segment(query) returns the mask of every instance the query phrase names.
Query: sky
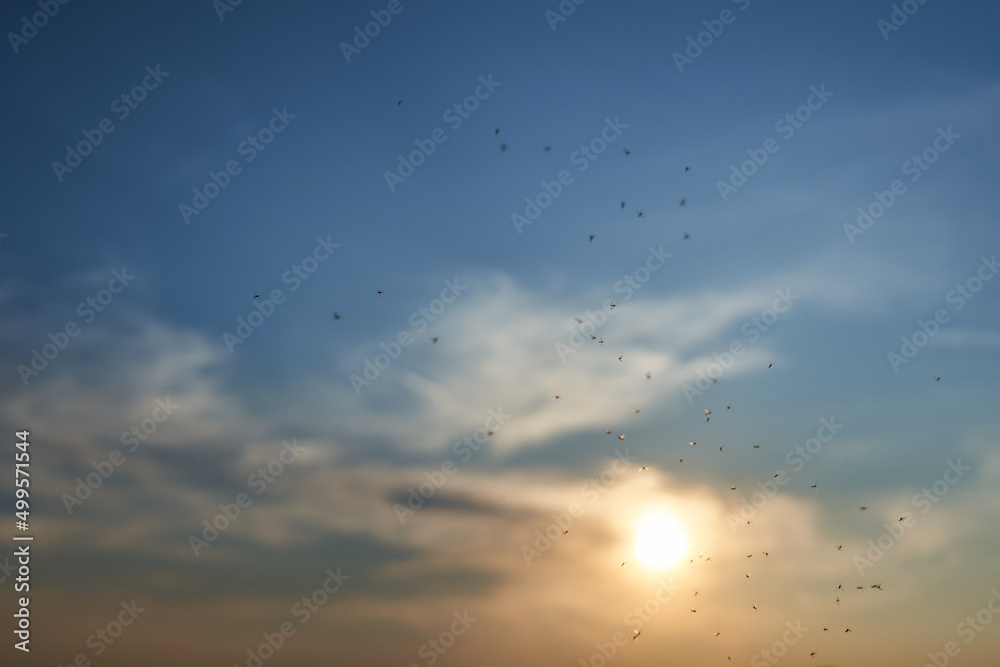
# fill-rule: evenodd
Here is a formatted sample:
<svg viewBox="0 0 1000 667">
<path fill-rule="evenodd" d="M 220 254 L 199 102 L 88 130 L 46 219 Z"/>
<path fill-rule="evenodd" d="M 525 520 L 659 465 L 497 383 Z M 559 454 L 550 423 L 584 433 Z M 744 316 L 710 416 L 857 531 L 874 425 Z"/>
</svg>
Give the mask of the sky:
<svg viewBox="0 0 1000 667">
<path fill-rule="evenodd" d="M 9 2 L 3 6 L 3 214 L 0 218 L 0 423 L 10 444 L 1 483 L 10 539 L 0 562 L 7 626 L 4 665 L 400 665 L 636 665 L 993 666 L 1000 651 L 998 382 L 1000 308 L 998 7 L 988 2 L 578 2 L 430 3 L 423 0 L 145 3 Z"/>
</svg>

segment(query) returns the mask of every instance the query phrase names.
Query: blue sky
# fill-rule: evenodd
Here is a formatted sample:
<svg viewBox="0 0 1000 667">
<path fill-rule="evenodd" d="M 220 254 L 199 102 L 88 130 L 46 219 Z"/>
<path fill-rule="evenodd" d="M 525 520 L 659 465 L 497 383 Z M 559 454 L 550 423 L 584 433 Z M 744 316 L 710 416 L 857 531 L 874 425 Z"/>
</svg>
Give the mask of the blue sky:
<svg viewBox="0 0 1000 667">
<path fill-rule="evenodd" d="M 668 653 L 693 664 L 754 663 L 783 641 L 785 665 L 916 665 L 955 640 L 964 665 L 987 665 L 1000 648 L 990 626 L 966 638 L 958 624 L 987 605 L 996 586 L 997 506 L 998 239 L 998 9 L 986 3 L 896 3 L 913 13 L 892 32 L 893 3 L 758 3 L 424 3 L 310 2 L 283 4 L 246 1 L 222 13 L 213 2 L 64 4 L 46 21 L 33 1 L 5 6 L 7 111 L 0 286 L 4 367 L 0 424 L 32 433 L 33 640 L 28 664 L 69 664 L 81 653 L 107 664 L 239 664 L 285 619 L 299 629 L 277 651 L 272 664 L 431 664 L 530 664 L 593 664 L 595 645 L 636 629 L 623 619 L 669 579 L 677 590 L 611 660 L 655 665 Z M 659 511 L 683 528 L 677 563 L 664 568 L 635 552 L 639 519 Z M 150 610 L 98 655 L 87 638 L 134 598 Z M 305 622 L 289 610 L 339 566 L 351 577 Z M 243 492 L 251 501 L 216 540 L 197 549 L 203 526 Z M 539 551 L 536 536 L 575 501 L 583 506 L 572 527 Z M 440 653 L 426 647 L 468 608 L 478 619 Z M 76 488 L 117 451 L 124 460 L 83 500 Z M 343 51 L 374 13 L 388 23 L 349 59 Z M 422 145 L 429 156 L 390 188 L 386 176 Z M 409 490 L 443 479 L 408 515 Z M 792 645 L 782 638 L 787 623 L 813 628 Z M 873 561 L 867 551 L 887 532 L 892 546 Z M 273 481 L 260 488 L 248 478 L 271 464 Z M 608 477 L 592 503 L 581 487 Z M 142 443 L 130 451 L 122 436 L 135 428 Z M 530 201 L 544 206 L 524 225 Z M 875 217 L 858 228 L 859 206 Z"/>
</svg>

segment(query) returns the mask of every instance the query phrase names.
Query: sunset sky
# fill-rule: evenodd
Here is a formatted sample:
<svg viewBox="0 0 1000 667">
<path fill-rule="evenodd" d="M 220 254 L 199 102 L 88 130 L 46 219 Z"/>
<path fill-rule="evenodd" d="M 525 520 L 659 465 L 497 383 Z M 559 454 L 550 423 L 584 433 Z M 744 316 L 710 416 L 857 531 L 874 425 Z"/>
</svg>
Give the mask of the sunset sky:
<svg viewBox="0 0 1000 667">
<path fill-rule="evenodd" d="M 0 554 L 7 632 L 4 665 L 291 667 L 457 665 L 994 667 L 1000 651 L 1000 392 L 1000 89 L 999 7 L 986 2 L 607 2 L 300 1 L 32 2 L 5 3 L 3 213 L 0 219 L 0 421 L 10 445 L 0 485 L 12 535 L 30 535 L 30 654 L 14 648 L 16 542 Z M 30 531 L 14 528 L 16 431 L 30 431 Z"/>
</svg>

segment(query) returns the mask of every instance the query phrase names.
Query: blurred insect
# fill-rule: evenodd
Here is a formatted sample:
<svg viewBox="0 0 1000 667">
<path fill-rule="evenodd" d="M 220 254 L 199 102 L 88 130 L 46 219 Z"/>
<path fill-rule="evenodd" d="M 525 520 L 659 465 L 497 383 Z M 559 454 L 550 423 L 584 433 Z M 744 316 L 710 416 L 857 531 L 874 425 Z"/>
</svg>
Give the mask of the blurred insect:
<svg viewBox="0 0 1000 667">
<path fill-rule="evenodd" d="M 686 205 L 686 199 L 681 199 L 679 203 L 681 207 Z"/>
<path fill-rule="evenodd" d="M 592 242 L 595 237 L 594 235 L 590 235 L 588 240 Z"/>
<path fill-rule="evenodd" d="M 506 143 L 502 143 L 500 146 L 500 148 L 501 152 L 505 152 L 507 149 L 507 145 Z"/>
<path fill-rule="evenodd" d="M 433 337 L 432 339 L 432 343 L 435 344 L 438 342 L 438 338 L 437 337 Z"/>
<path fill-rule="evenodd" d="M 626 148 L 624 148 L 623 151 L 626 155 L 630 155 L 630 151 Z"/>
<path fill-rule="evenodd" d="M 377 290 L 377 295 L 381 297 L 383 293 L 383 291 L 381 290 Z"/>
</svg>

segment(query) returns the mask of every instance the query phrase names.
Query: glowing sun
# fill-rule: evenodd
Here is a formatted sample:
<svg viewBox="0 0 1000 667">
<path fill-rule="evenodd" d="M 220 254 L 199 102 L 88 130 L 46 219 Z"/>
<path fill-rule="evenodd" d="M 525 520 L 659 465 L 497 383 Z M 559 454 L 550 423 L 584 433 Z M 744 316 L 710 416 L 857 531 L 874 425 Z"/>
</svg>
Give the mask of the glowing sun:
<svg viewBox="0 0 1000 667">
<path fill-rule="evenodd" d="M 654 513 L 646 516 L 637 524 L 635 549 L 638 559 L 647 567 L 658 569 L 669 567 L 678 561 L 682 556 L 687 546 L 687 539 L 681 526 L 673 517 L 662 513 Z"/>
</svg>

